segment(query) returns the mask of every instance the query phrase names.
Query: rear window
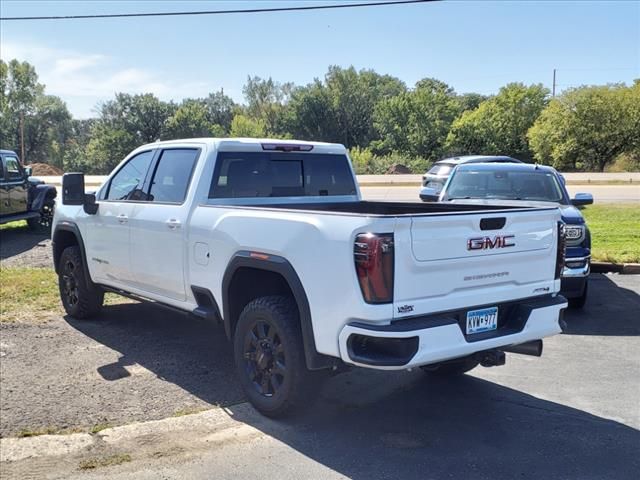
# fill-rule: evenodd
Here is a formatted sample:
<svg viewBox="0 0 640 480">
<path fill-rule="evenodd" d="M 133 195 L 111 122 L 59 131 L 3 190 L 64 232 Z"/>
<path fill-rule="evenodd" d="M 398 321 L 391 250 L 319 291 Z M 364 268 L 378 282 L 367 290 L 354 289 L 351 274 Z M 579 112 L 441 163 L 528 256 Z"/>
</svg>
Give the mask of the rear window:
<svg viewBox="0 0 640 480">
<path fill-rule="evenodd" d="M 216 166 L 208 198 L 242 198 L 265 197 L 314 196 L 330 196 L 353 195 L 357 192 L 347 157 L 343 155 L 283 153 L 279 152 L 223 152 L 218 155 Z"/>
<path fill-rule="evenodd" d="M 428 172 L 429 174 L 436 175 L 445 175 L 449 174 L 453 167 L 452 165 L 448 164 L 439 164 L 441 165 L 435 164 Z"/>
<path fill-rule="evenodd" d="M 559 185 L 554 174 L 549 172 L 527 171 L 498 171 L 484 170 L 480 171 L 466 170 L 462 171 L 458 170 L 450 180 L 447 188 L 446 199 L 494 199 L 560 202 L 564 200 L 562 189 Z"/>
</svg>

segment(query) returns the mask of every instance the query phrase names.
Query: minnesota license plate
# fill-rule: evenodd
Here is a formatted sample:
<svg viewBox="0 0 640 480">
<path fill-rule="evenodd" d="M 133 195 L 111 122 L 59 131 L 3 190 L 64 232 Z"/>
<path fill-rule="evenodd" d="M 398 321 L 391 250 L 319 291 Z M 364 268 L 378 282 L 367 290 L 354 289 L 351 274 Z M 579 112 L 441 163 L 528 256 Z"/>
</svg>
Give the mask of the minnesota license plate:
<svg viewBox="0 0 640 480">
<path fill-rule="evenodd" d="M 490 307 L 482 309 L 470 311 L 467 312 L 466 323 L 466 333 L 471 334 L 489 331 L 496 330 L 497 326 L 498 311 L 498 307 Z"/>
</svg>

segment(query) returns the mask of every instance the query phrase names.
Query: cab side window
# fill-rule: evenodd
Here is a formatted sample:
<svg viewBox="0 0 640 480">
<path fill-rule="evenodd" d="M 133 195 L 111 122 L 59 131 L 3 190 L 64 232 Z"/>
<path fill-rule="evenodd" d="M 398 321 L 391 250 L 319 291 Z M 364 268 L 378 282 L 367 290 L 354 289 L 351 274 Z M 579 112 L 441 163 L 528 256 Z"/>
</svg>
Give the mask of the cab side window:
<svg viewBox="0 0 640 480">
<path fill-rule="evenodd" d="M 114 176 L 111 180 L 109 186 L 105 199 L 117 201 L 142 201 L 147 200 L 146 195 L 143 191 L 143 186 L 146 175 L 154 155 L 154 151 L 145 151 L 131 158 Z"/>
<path fill-rule="evenodd" d="M 197 149 L 168 149 L 163 151 L 156 167 L 150 189 L 149 201 L 163 203 L 180 203 L 184 202 L 194 167 L 200 151 Z"/>
<path fill-rule="evenodd" d="M 7 181 L 16 180 L 21 180 L 24 178 L 23 173 L 18 160 L 16 157 L 5 157 L 5 162 L 7 173 Z"/>
</svg>

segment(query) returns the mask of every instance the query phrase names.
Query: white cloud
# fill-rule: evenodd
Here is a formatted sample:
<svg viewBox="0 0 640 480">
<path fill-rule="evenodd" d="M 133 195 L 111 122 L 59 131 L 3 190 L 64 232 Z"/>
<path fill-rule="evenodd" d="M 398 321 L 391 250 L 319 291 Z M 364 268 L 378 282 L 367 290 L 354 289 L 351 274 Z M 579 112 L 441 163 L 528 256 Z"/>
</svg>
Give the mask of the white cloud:
<svg viewBox="0 0 640 480">
<path fill-rule="evenodd" d="M 185 97 L 203 96 L 217 88 L 204 82 L 181 82 L 177 79 L 168 79 L 165 75 L 149 70 L 121 65 L 119 59 L 100 54 L 58 49 L 34 44 L 19 44 L 2 41 L 0 56 L 5 61 L 16 58 L 22 61 L 27 61 L 35 66 L 41 82 L 45 84 L 47 93 L 59 96 L 65 101 L 72 114 L 79 118 L 86 118 L 95 115 L 95 108 L 100 102 L 110 99 L 116 92 L 137 93 L 152 93 L 165 100 L 179 100 Z"/>
</svg>

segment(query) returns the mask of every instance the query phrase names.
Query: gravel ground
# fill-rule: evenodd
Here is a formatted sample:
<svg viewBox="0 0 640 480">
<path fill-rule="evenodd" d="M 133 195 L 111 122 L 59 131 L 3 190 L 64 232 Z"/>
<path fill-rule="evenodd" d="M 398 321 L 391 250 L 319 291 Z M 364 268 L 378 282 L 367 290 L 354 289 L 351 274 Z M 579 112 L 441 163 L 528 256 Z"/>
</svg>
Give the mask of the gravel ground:
<svg viewBox="0 0 640 480">
<path fill-rule="evenodd" d="M 53 263 L 52 256 L 51 241 L 48 234 L 34 233 L 25 226 L 24 228 L 18 228 L 8 229 L 0 231 L 0 267 L 23 267 L 52 268 Z"/>
<path fill-rule="evenodd" d="M 0 436 L 11 436 L 25 430 L 81 428 L 87 430 L 97 424 L 120 424 L 138 420 L 159 419 L 216 405 L 228 405 L 242 400 L 242 394 L 233 374 L 230 346 L 220 326 L 145 304 L 123 304 L 105 307 L 103 315 L 97 320 L 79 321 L 68 318 L 54 318 L 44 324 L 0 323 Z"/>
</svg>

